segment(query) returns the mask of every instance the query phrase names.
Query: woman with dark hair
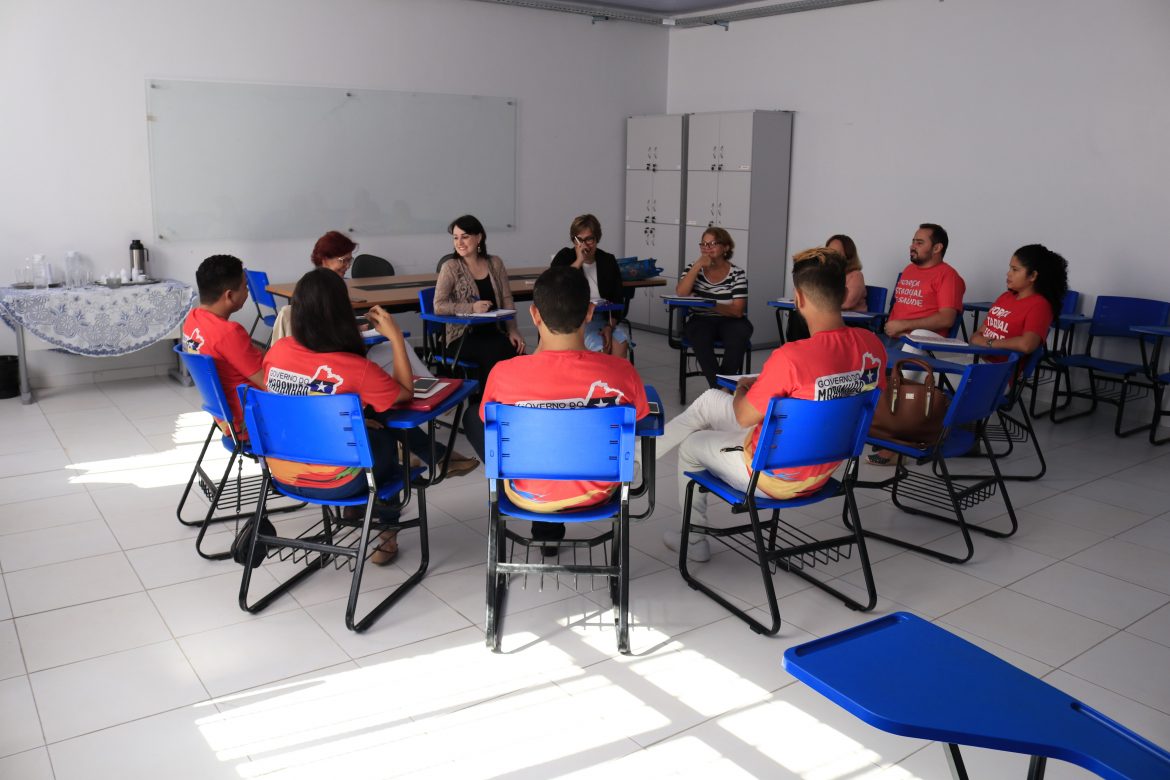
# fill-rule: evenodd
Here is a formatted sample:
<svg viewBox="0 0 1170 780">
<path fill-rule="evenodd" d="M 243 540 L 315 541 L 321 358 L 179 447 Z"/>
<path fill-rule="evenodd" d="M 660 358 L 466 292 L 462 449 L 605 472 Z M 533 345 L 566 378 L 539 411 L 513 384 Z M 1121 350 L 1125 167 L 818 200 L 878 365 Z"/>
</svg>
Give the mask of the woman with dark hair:
<svg viewBox="0 0 1170 780">
<path fill-rule="evenodd" d="M 466 315 L 515 308 L 507 273 L 501 258 L 487 253 L 485 230 L 479 220 L 469 214 L 453 220 L 448 229 L 453 241 L 455 256 L 443 263 L 438 273 L 434 301 L 435 313 L 441 315 Z M 492 368 L 498 362 L 524 353 L 525 343 L 514 318 L 504 322 L 477 326 L 446 325 L 446 339 L 450 352 L 477 364 L 480 393 Z"/>
<path fill-rule="evenodd" d="M 1031 244 L 1019 248 L 1011 258 L 1006 279 L 1007 291 L 998 297 L 970 340 L 973 345 L 994 347 L 1029 354 L 1041 346 L 1046 339 L 1051 322 L 1060 312 L 1068 288 L 1067 261 L 1060 255 L 1039 244 Z"/>
<path fill-rule="evenodd" d="M 584 214 L 575 218 L 570 225 L 570 235 L 572 246 L 561 248 L 553 258 L 550 266 L 570 266 L 581 269 L 589 282 L 591 299 L 602 299 L 619 304 L 623 302 L 624 292 L 619 268 L 615 256 L 597 247 L 603 233 L 599 221 L 593 214 Z M 611 354 L 620 358 L 626 358 L 628 354 L 629 326 L 615 321 L 614 312 L 597 312 L 586 325 L 585 336 L 585 346 L 589 351 Z"/>
<path fill-rule="evenodd" d="M 394 479 L 400 467 L 397 436 L 376 422 L 376 415 L 413 396 L 413 379 L 406 356 L 407 348 L 402 332 L 391 315 L 379 307 L 372 308 L 366 316 L 375 329 L 386 338 L 395 355 L 393 376 L 365 357 L 365 346 L 353 314 L 347 287 L 338 274 L 322 266 L 302 276 L 293 293 L 297 303 L 292 312 L 292 335 L 276 342 L 265 355 L 262 371 L 268 391 L 289 395 L 357 393 L 367 414 L 366 427 L 373 459 L 373 476 L 379 484 Z M 298 492 L 321 498 L 347 498 L 363 494 L 368 488 L 360 470 L 271 459 L 267 460 L 274 479 L 295 488 Z M 383 531 L 370 563 L 386 565 L 397 556 L 397 531 Z M 395 523 L 398 518 L 398 509 L 377 505 L 374 509 L 382 523 Z M 347 509 L 343 516 L 351 520 L 357 514 Z"/>
<path fill-rule="evenodd" d="M 693 308 L 684 326 L 684 335 L 690 342 L 703 374 L 710 388 L 717 388 L 716 374 L 720 373 L 732 375 L 740 374 L 754 327 L 746 317 L 748 283 L 745 271 L 731 263 L 735 244 L 729 233 L 721 227 L 709 227 L 703 235 L 699 245 L 702 254 L 686 270 L 676 287 L 676 295 L 705 298 L 716 302 L 712 308 Z M 715 356 L 715 341 L 723 342 L 723 355 L 721 363 Z"/>
</svg>

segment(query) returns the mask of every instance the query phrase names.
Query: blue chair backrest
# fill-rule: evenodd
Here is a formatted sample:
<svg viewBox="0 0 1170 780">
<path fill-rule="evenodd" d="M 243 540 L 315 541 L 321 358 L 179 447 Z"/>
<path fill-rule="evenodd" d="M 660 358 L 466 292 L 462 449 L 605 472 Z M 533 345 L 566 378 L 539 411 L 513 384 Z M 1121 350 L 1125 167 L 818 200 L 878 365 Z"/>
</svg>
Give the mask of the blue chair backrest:
<svg viewBox="0 0 1170 780">
<path fill-rule="evenodd" d="M 252 450 L 256 455 L 304 463 L 371 469 L 373 461 L 365 428 L 360 397 L 352 392 L 329 395 L 289 396 L 252 389 L 241 395 L 246 425 L 251 438 Z"/>
<path fill-rule="evenodd" d="M 418 294 L 420 309 L 420 313 L 427 314 L 434 314 L 434 305 L 435 287 L 420 289 Z"/>
<path fill-rule="evenodd" d="M 1063 298 L 1060 315 L 1069 315 L 1078 313 L 1080 306 L 1081 294 L 1073 290 L 1067 290 Z"/>
<path fill-rule="evenodd" d="M 868 285 L 866 287 L 866 311 L 871 312 L 881 312 L 885 310 L 886 302 L 888 294 L 888 288 Z"/>
<path fill-rule="evenodd" d="M 485 405 L 485 470 L 488 479 L 571 479 L 612 483 L 633 481 L 636 410 L 629 405 L 565 409 L 552 409 L 506 405 L 493 402 Z"/>
<path fill-rule="evenodd" d="M 220 420 L 233 422 L 233 416 L 216 367 L 214 359 L 210 356 L 185 351 L 181 342 L 173 348 L 188 371 L 201 395 L 203 410 Z"/>
<path fill-rule="evenodd" d="M 1130 328 L 1136 325 L 1149 325 L 1160 326 L 1165 325 L 1170 317 L 1170 302 L 1129 297 L 1111 296 L 1099 296 L 1096 300 L 1090 331 L 1090 336 L 1137 338 Z M 1152 341 L 1155 337 L 1150 336 L 1148 340 Z"/>
<path fill-rule="evenodd" d="M 1019 359 L 1018 354 L 1012 353 L 1004 362 L 980 363 L 967 366 L 950 403 L 942 426 L 947 429 L 987 419 L 1002 403 L 1008 383 L 1016 370 Z"/>
<path fill-rule="evenodd" d="M 259 304 L 267 307 L 276 311 L 277 305 L 274 296 L 266 289 L 269 283 L 268 275 L 265 272 L 245 269 L 246 278 L 249 291 L 254 300 Z"/>
<path fill-rule="evenodd" d="M 880 392 L 875 389 L 858 394 L 830 400 L 817 401 L 788 398 L 772 398 L 769 402 L 752 461 L 753 470 L 783 468 L 841 461 L 859 456 L 864 448 L 867 434 Z"/>
</svg>

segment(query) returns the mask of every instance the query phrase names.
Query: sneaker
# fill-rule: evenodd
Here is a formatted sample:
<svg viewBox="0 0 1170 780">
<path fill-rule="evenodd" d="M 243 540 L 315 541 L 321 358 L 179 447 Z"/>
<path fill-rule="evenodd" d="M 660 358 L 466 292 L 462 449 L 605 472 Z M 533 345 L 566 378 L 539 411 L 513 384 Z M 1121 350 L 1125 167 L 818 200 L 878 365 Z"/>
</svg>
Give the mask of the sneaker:
<svg viewBox="0 0 1170 780">
<path fill-rule="evenodd" d="M 687 556 L 689 560 L 697 562 L 705 562 L 710 560 L 711 554 L 709 540 L 704 536 L 692 534 L 689 540 Z M 681 542 L 681 531 L 666 531 L 663 536 L 663 542 L 668 549 L 674 552 L 678 552 Z"/>
</svg>

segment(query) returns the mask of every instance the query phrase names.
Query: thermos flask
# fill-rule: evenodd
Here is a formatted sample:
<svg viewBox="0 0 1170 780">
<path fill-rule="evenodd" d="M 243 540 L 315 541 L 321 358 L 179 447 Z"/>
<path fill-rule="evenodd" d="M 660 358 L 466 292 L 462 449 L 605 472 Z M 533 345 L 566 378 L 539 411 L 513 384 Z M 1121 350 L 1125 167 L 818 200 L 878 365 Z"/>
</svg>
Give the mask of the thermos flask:
<svg viewBox="0 0 1170 780">
<path fill-rule="evenodd" d="M 131 264 L 131 268 L 134 278 L 143 277 L 147 276 L 147 264 L 149 257 L 149 252 L 143 245 L 139 239 L 133 239 L 129 247 Z"/>
</svg>

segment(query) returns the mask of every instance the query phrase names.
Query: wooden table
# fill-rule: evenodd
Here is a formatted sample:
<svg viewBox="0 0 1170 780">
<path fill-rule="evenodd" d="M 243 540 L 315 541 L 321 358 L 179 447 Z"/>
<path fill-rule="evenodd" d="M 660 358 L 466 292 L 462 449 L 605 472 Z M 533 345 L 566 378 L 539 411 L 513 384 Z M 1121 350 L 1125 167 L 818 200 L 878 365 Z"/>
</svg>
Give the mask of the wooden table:
<svg viewBox="0 0 1170 780">
<path fill-rule="evenodd" d="M 355 308 L 364 309 L 378 305 L 391 312 L 418 311 L 418 291 L 436 285 L 437 273 L 419 274 L 345 279 Z M 508 268 L 511 293 L 516 301 L 531 300 L 534 281 L 548 266 Z M 291 300 L 296 282 L 271 283 L 265 288 L 273 295 Z M 649 279 L 623 282 L 623 287 L 631 292 L 641 287 L 656 287 L 665 286 L 665 279 L 657 277 Z"/>
</svg>

